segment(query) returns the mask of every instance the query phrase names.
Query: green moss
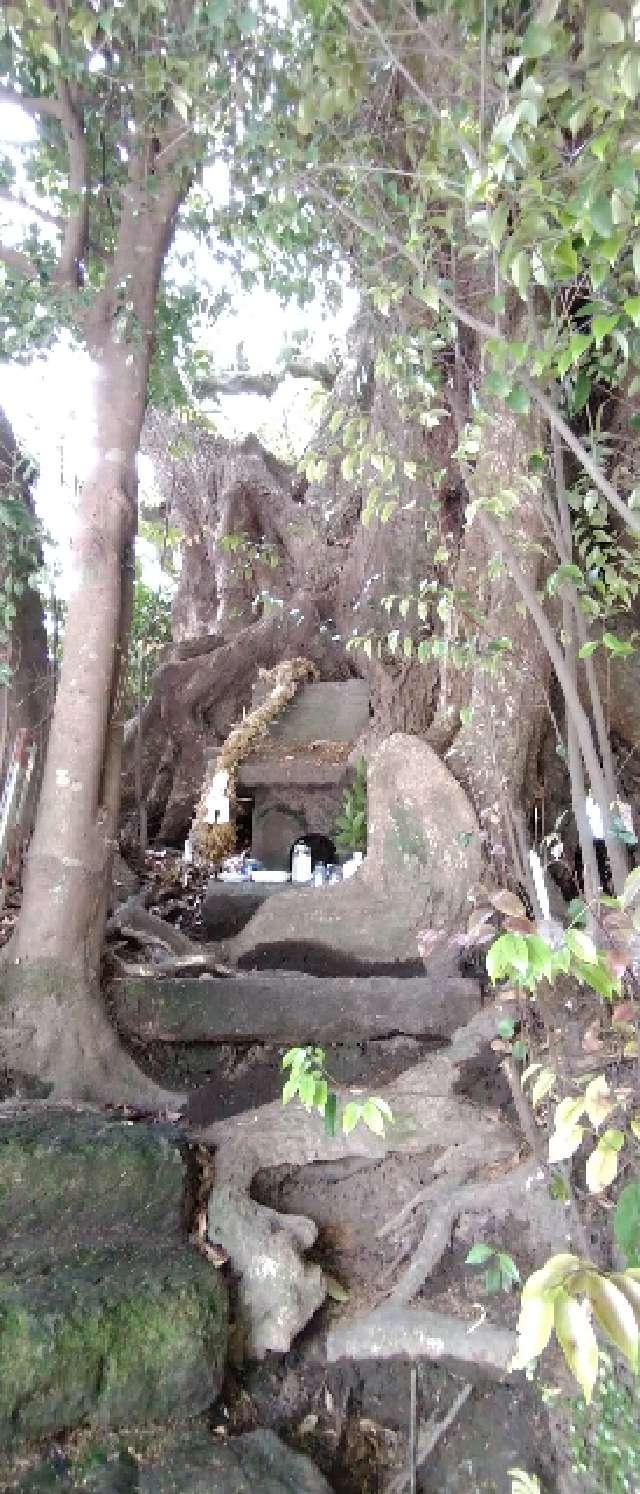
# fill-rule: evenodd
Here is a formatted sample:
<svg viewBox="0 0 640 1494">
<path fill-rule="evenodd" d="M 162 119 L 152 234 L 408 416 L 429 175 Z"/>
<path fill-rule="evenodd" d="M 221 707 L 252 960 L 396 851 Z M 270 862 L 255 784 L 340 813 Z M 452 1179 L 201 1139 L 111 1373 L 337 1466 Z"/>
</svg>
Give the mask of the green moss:
<svg viewBox="0 0 640 1494">
<path fill-rule="evenodd" d="M 49 1229 L 57 1234 L 68 1225 L 81 1235 L 86 1228 L 92 1236 L 99 1232 L 100 1221 L 113 1218 L 114 1208 L 128 1218 L 129 1230 L 148 1228 L 151 1220 L 168 1225 L 167 1211 L 180 1207 L 182 1183 L 182 1162 L 174 1140 L 160 1131 L 152 1137 L 144 1128 L 130 1128 L 91 1116 L 79 1118 L 59 1117 L 26 1118 L 12 1126 L 12 1133 L 0 1150 L 0 1253 L 9 1234 L 36 1231 L 43 1237 Z"/>
<path fill-rule="evenodd" d="M 49 1115 L 24 1119 L 7 1126 L 0 1155 L 0 1444 L 87 1424 L 104 1427 L 189 1416 L 207 1408 L 218 1392 L 225 1358 L 227 1305 L 224 1283 L 185 1241 L 182 1221 L 183 1167 L 173 1134 L 158 1127 L 128 1126 L 96 1116 Z"/>
<path fill-rule="evenodd" d="M 16 1289 L 2 1282 L 0 1303 L 0 1439 L 10 1441 L 13 1436 L 32 1437 L 85 1422 L 105 1427 L 202 1411 L 214 1398 L 224 1360 L 226 1340 L 226 1304 L 224 1288 L 204 1262 L 185 1253 L 168 1260 L 161 1257 L 145 1268 L 112 1260 L 111 1270 L 99 1285 L 87 1278 L 81 1262 L 60 1263 L 60 1272 L 48 1284 L 32 1283 L 23 1302 L 16 1301 Z"/>
</svg>

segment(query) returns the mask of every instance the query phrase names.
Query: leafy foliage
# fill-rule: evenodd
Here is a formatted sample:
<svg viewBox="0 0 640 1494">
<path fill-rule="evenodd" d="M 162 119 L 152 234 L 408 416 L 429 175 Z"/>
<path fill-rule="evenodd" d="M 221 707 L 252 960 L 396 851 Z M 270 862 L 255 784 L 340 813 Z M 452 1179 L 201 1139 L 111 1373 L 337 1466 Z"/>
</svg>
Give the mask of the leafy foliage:
<svg viewBox="0 0 640 1494">
<path fill-rule="evenodd" d="M 360 851 L 366 854 L 367 844 L 367 767 L 365 759 L 361 757 L 357 761 L 353 784 L 346 790 L 338 819 L 336 820 L 335 841 L 338 848 L 344 851 Z"/>
<path fill-rule="evenodd" d="M 37 585 L 40 560 L 41 533 L 39 524 L 24 500 L 25 462 L 19 461 L 13 475 L 0 494 L 0 554 L 2 558 L 0 566 L 0 685 L 9 685 L 12 675 L 10 656 L 12 631 L 21 599 L 28 587 Z"/>
<path fill-rule="evenodd" d="M 334 1136 L 338 1126 L 346 1136 L 361 1123 L 378 1136 L 384 1137 L 386 1125 L 393 1124 L 393 1115 L 387 1102 L 377 1096 L 371 1096 L 362 1101 L 350 1100 L 341 1109 L 336 1091 L 331 1088 L 325 1064 L 325 1051 L 318 1047 L 298 1047 L 287 1051 L 282 1060 L 282 1068 L 289 1073 L 283 1087 L 282 1100 L 285 1105 L 295 1098 L 299 1098 L 308 1111 L 315 1110 L 323 1117 L 327 1135 Z"/>
<path fill-rule="evenodd" d="M 569 1366 L 579 1383 L 586 1401 L 591 1401 L 598 1371 L 598 1346 L 591 1319 L 592 1315 L 605 1334 L 620 1351 L 634 1373 L 639 1370 L 640 1330 L 640 1271 L 632 1267 L 621 1273 L 605 1273 L 578 1257 L 568 1253 L 551 1257 L 542 1268 L 531 1275 L 523 1287 L 518 1328 L 518 1346 L 512 1368 L 523 1368 L 539 1357 L 547 1345 L 554 1330 Z"/>
<path fill-rule="evenodd" d="M 171 597 L 166 591 L 154 589 L 142 580 L 139 564 L 136 564 L 136 576 L 134 588 L 133 611 L 126 689 L 127 704 L 126 709 L 127 714 L 134 710 L 138 702 L 145 703 L 149 697 L 152 674 L 157 662 L 158 651 L 171 641 Z"/>
<path fill-rule="evenodd" d="M 640 1448 L 638 1440 L 638 1428 L 640 1413 L 640 1381 L 636 1380 L 628 1384 L 614 1374 L 611 1359 L 607 1354 L 601 1352 L 598 1377 L 590 1407 L 577 1398 L 571 1405 L 570 1450 L 572 1466 L 583 1482 L 585 1489 L 594 1491 L 607 1490 L 609 1494 L 633 1494 L 640 1480 Z"/>
<path fill-rule="evenodd" d="M 520 1279 L 519 1271 L 511 1255 L 487 1244 L 478 1241 L 471 1248 L 466 1257 L 466 1264 L 484 1267 L 483 1280 L 485 1292 L 490 1295 L 500 1291 L 509 1291 Z"/>
</svg>

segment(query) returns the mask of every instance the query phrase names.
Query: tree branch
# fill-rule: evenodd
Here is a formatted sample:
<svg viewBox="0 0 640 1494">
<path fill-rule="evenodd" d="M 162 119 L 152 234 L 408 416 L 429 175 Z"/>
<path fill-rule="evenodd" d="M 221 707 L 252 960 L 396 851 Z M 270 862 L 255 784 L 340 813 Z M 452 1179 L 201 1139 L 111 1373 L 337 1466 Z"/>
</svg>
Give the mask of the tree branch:
<svg viewBox="0 0 640 1494">
<path fill-rule="evenodd" d="M 31 116 L 49 116 L 61 119 L 60 105 L 56 97 L 40 97 L 22 94 L 17 90 L 5 84 L 0 84 L 0 103 L 7 103 L 15 105 Z"/>
<path fill-rule="evenodd" d="M 59 261 L 53 278 L 56 285 L 70 285 L 76 289 L 81 281 L 81 263 L 85 252 L 88 234 L 89 167 L 82 117 L 74 102 L 70 87 L 62 78 L 58 84 L 57 97 L 60 111 L 59 116 L 66 139 L 69 163 L 69 193 L 78 200 L 78 206 L 71 211 L 64 224 L 62 245 Z"/>
<path fill-rule="evenodd" d="M 39 279 L 38 271 L 28 256 L 21 251 L 8 246 L 0 246 L 0 261 L 5 264 L 23 278 L 34 281 Z"/>
<path fill-rule="evenodd" d="M 64 219 L 30 202 L 24 196 L 15 196 L 7 188 L 0 188 L 0 201 L 5 202 L 22 211 L 29 212 L 43 221 L 59 229 L 63 226 Z"/>
<path fill-rule="evenodd" d="M 195 385 L 195 393 L 200 397 L 214 397 L 221 395 L 255 394 L 270 398 L 287 376 L 299 379 L 307 379 L 319 382 L 327 391 L 333 388 L 338 372 L 325 363 L 295 360 L 277 373 L 258 374 L 244 373 L 231 374 L 202 379 Z"/>
<path fill-rule="evenodd" d="M 406 66 L 392 47 L 384 31 L 362 0 L 352 0 L 352 8 L 359 18 L 360 27 L 368 28 L 376 37 L 382 48 L 388 61 L 396 68 L 434 118 L 441 120 L 441 112 L 415 76 Z M 478 165 L 477 155 L 470 142 L 458 131 L 454 131 L 455 138 L 461 149 L 468 166 L 473 169 Z M 352 13 L 352 22 L 358 23 Z"/>
<path fill-rule="evenodd" d="M 620 516 L 628 528 L 640 536 L 640 517 L 624 502 L 599 465 L 572 431 L 560 413 L 536 382 L 520 368 L 516 377 L 545 415 L 552 430 L 557 431 L 565 445 L 573 452 L 580 464 L 610 505 Z M 442 303 L 457 321 L 476 333 L 483 341 L 488 339 L 506 341 L 496 328 L 459 305 L 438 280 L 435 286 Z M 353 212 L 333 193 L 318 184 L 311 188 L 337 211 L 347 221 L 360 232 L 378 240 L 381 226 L 372 224 Z M 416 270 L 420 275 L 424 275 L 425 265 L 392 233 L 387 233 L 388 241 Z"/>
</svg>

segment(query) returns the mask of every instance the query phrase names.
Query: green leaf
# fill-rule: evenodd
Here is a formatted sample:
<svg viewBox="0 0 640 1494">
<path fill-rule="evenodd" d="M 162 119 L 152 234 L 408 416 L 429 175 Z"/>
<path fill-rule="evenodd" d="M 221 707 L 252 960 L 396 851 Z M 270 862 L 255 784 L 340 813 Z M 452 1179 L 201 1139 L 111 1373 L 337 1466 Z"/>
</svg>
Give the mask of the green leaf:
<svg viewBox="0 0 640 1494">
<path fill-rule="evenodd" d="M 541 1488 L 539 1480 L 536 1475 L 531 1475 L 524 1469 L 517 1467 L 508 1468 L 508 1473 L 511 1479 L 511 1494 L 541 1494 Z"/>
<path fill-rule="evenodd" d="M 604 10 L 600 16 L 599 25 L 599 32 L 600 38 L 605 45 L 616 45 L 625 41 L 625 28 L 624 23 L 620 16 L 613 10 Z"/>
<path fill-rule="evenodd" d="M 345 1107 L 342 1116 L 342 1127 L 344 1134 L 348 1134 L 355 1129 L 362 1117 L 362 1113 L 363 1107 L 361 1103 L 355 1102 L 349 1102 Z"/>
<path fill-rule="evenodd" d="M 500 1267 L 496 1264 L 489 1266 L 485 1273 L 484 1282 L 485 1289 L 488 1294 L 494 1294 L 501 1289 L 502 1281 Z"/>
<path fill-rule="evenodd" d="M 640 1269 L 632 1268 L 623 1272 L 611 1274 L 610 1279 L 613 1283 L 622 1293 L 633 1309 L 637 1323 L 640 1325 Z M 637 1368 L 640 1370 L 640 1363 Z"/>
<path fill-rule="evenodd" d="M 601 1327 L 627 1360 L 634 1372 L 638 1367 L 638 1352 L 640 1340 L 640 1333 L 633 1306 L 614 1281 L 594 1271 L 588 1273 L 585 1289 L 591 1302 L 594 1314 Z"/>
<path fill-rule="evenodd" d="M 622 892 L 621 902 L 623 907 L 626 908 L 630 906 L 640 894 L 640 867 L 637 867 L 627 875 Z"/>
<path fill-rule="evenodd" d="M 570 1253 L 559 1253 L 546 1261 L 543 1267 L 531 1274 L 524 1285 L 522 1295 L 523 1301 L 542 1296 L 554 1296 L 557 1291 L 566 1287 L 572 1278 L 582 1268 L 580 1258 Z"/>
<path fill-rule="evenodd" d="M 498 250 L 504 237 L 507 228 L 509 217 L 509 209 L 507 205 L 503 203 L 498 206 L 492 214 L 489 221 L 489 239 L 494 249 Z"/>
<path fill-rule="evenodd" d="M 532 21 L 526 30 L 522 41 L 522 52 L 525 57 L 535 59 L 546 55 L 553 50 L 555 42 L 554 32 L 552 28 Z"/>
<path fill-rule="evenodd" d="M 510 409 L 517 414 L 526 415 L 530 409 L 530 396 L 524 387 L 520 385 L 515 385 L 506 398 L 506 402 Z"/>
<path fill-rule="evenodd" d="M 316 1076 L 312 1073 L 306 1073 L 301 1075 L 298 1084 L 298 1092 L 301 1100 L 307 1109 L 311 1109 L 314 1105 L 315 1100 L 316 1082 Z"/>
<path fill-rule="evenodd" d="M 332 1137 L 336 1135 L 337 1097 L 335 1092 L 330 1091 L 327 1097 L 324 1112 L 324 1129 L 327 1136 Z"/>
<path fill-rule="evenodd" d="M 380 1136 L 384 1136 L 385 1132 L 384 1118 L 380 1110 L 374 1101 L 369 1099 L 362 1108 L 362 1119 L 365 1125 L 374 1133 Z"/>
<path fill-rule="evenodd" d="M 635 296 L 626 299 L 623 304 L 623 309 L 633 322 L 634 326 L 640 326 L 640 296 Z"/>
<path fill-rule="evenodd" d="M 298 1079 L 295 1075 L 288 1078 L 283 1087 L 282 1094 L 282 1101 L 283 1105 L 287 1105 L 294 1097 L 298 1091 Z"/>
<path fill-rule="evenodd" d="M 486 966 L 489 977 L 493 983 L 503 978 L 512 970 L 513 963 L 512 952 L 513 947 L 511 942 L 516 936 L 508 934 L 502 934 L 490 947 L 486 956 Z M 521 942 L 526 952 L 526 946 L 523 939 Z"/>
<path fill-rule="evenodd" d="M 556 247 L 554 257 L 560 268 L 568 272 L 572 277 L 577 274 L 578 264 L 578 256 L 571 240 L 568 238 L 559 243 Z"/>
<path fill-rule="evenodd" d="M 387 1101 L 377 1096 L 372 1096 L 370 1099 L 370 1103 L 376 1106 L 381 1113 L 390 1124 L 393 1124 L 393 1113 L 391 1108 Z"/>
<path fill-rule="evenodd" d="M 610 334 L 619 321 L 619 315 L 617 313 L 608 315 L 600 315 L 593 318 L 592 325 L 592 329 L 595 339 L 596 347 L 600 348 L 605 337 Z"/>
<path fill-rule="evenodd" d="M 634 100 L 640 90 L 640 58 L 636 52 L 628 52 L 622 59 L 618 76 L 621 89 L 628 99 Z"/>
<path fill-rule="evenodd" d="M 597 949 L 591 937 L 582 930 L 574 928 L 566 930 L 564 938 L 566 944 L 571 951 L 575 955 L 582 961 L 588 964 L 596 964 L 598 957 Z"/>
<path fill-rule="evenodd" d="M 630 642 L 621 639 L 609 632 L 604 632 L 602 640 L 605 646 L 609 651 L 616 656 L 627 656 L 631 654 L 635 651 L 633 646 Z"/>
<path fill-rule="evenodd" d="M 554 1322 L 556 1334 L 569 1368 L 580 1385 L 586 1402 L 590 1403 L 597 1377 L 598 1367 L 598 1347 L 587 1304 L 562 1292 L 555 1301 Z"/>
<path fill-rule="evenodd" d="M 619 1132 L 605 1132 L 587 1161 L 585 1172 L 587 1187 L 592 1194 L 598 1194 L 611 1184 L 617 1175 L 618 1167 L 618 1154 L 619 1148 L 607 1141 L 608 1137 L 615 1136 L 620 1137 L 620 1145 L 624 1144 L 624 1135 Z"/>
<path fill-rule="evenodd" d="M 590 657 L 595 652 L 599 645 L 597 640 L 590 640 L 582 645 L 578 652 L 578 657 L 582 659 Z"/>
<path fill-rule="evenodd" d="M 578 362 L 583 353 L 591 346 L 592 338 L 592 334 L 586 334 L 576 333 L 571 337 L 568 350 L 571 356 L 571 362 L 574 363 Z"/>
<path fill-rule="evenodd" d="M 589 964 L 575 958 L 572 967 L 572 973 L 581 981 L 589 986 L 606 999 L 610 999 L 619 986 L 619 981 L 613 977 L 611 971 L 600 963 L 594 964 Z"/>
<path fill-rule="evenodd" d="M 572 1127 L 553 1132 L 549 1138 L 548 1149 L 548 1158 L 550 1163 L 554 1164 L 569 1158 L 577 1151 L 581 1144 L 584 1134 L 584 1128 L 578 1124 Z"/>
<path fill-rule="evenodd" d="M 333 1300 L 342 1303 L 349 1301 L 350 1294 L 347 1288 L 342 1285 L 333 1275 L 323 1272 L 322 1280 L 328 1297 Z"/>
<path fill-rule="evenodd" d="M 509 272 L 512 280 L 522 299 L 526 301 L 527 288 L 531 277 L 531 273 L 529 257 L 525 251 L 521 250 L 514 257 L 511 263 Z"/>
<path fill-rule="evenodd" d="M 631 1182 L 622 1189 L 618 1199 L 613 1217 L 613 1231 L 616 1242 L 625 1255 L 629 1265 L 640 1264 L 640 1182 Z"/>
<path fill-rule="evenodd" d="M 549 1341 L 554 1326 L 554 1305 L 553 1301 L 539 1295 L 533 1295 L 526 1300 L 523 1296 L 517 1327 L 518 1339 L 516 1353 L 510 1367 L 512 1369 L 524 1369 L 543 1352 Z"/>
<path fill-rule="evenodd" d="M 505 1286 L 518 1282 L 520 1279 L 520 1274 L 517 1266 L 514 1260 L 509 1254 L 503 1252 L 499 1252 L 497 1257 L 503 1282 Z"/>
<path fill-rule="evenodd" d="M 495 1253 L 494 1247 L 481 1242 L 478 1242 L 473 1244 L 465 1258 L 465 1264 L 472 1265 L 484 1265 Z"/>
<path fill-rule="evenodd" d="M 596 232 L 604 239 L 609 239 L 613 232 L 613 220 L 611 198 L 601 196 L 593 202 L 588 210 L 589 219 Z"/>
<path fill-rule="evenodd" d="M 497 1031 L 499 1036 L 504 1040 L 509 1040 L 513 1038 L 515 1031 L 515 1021 L 511 1018 L 504 1018 L 499 1021 L 497 1025 Z"/>
<path fill-rule="evenodd" d="M 531 1094 L 531 1103 L 535 1109 L 555 1087 L 556 1079 L 555 1071 L 548 1068 L 543 1068 L 532 1087 Z"/>
</svg>

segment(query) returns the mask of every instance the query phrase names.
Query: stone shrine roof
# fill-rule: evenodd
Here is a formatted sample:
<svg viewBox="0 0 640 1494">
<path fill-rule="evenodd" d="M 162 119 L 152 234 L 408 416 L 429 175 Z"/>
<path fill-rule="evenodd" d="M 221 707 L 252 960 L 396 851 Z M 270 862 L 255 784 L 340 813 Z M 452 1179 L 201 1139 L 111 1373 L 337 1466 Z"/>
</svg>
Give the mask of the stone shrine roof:
<svg viewBox="0 0 640 1494">
<path fill-rule="evenodd" d="M 366 681 L 354 679 L 340 682 L 319 682 L 303 685 L 281 716 L 272 724 L 266 737 L 240 767 L 238 774 L 239 785 L 249 788 L 273 786 L 277 784 L 303 784 L 314 786 L 339 783 L 344 775 L 346 762 L 355 744 L 369 724 L 369 687 Z M 252 705 L 259 705 L 266 694 L 264 685 L 260 682 L 254 687 Z"/>
</svg>

